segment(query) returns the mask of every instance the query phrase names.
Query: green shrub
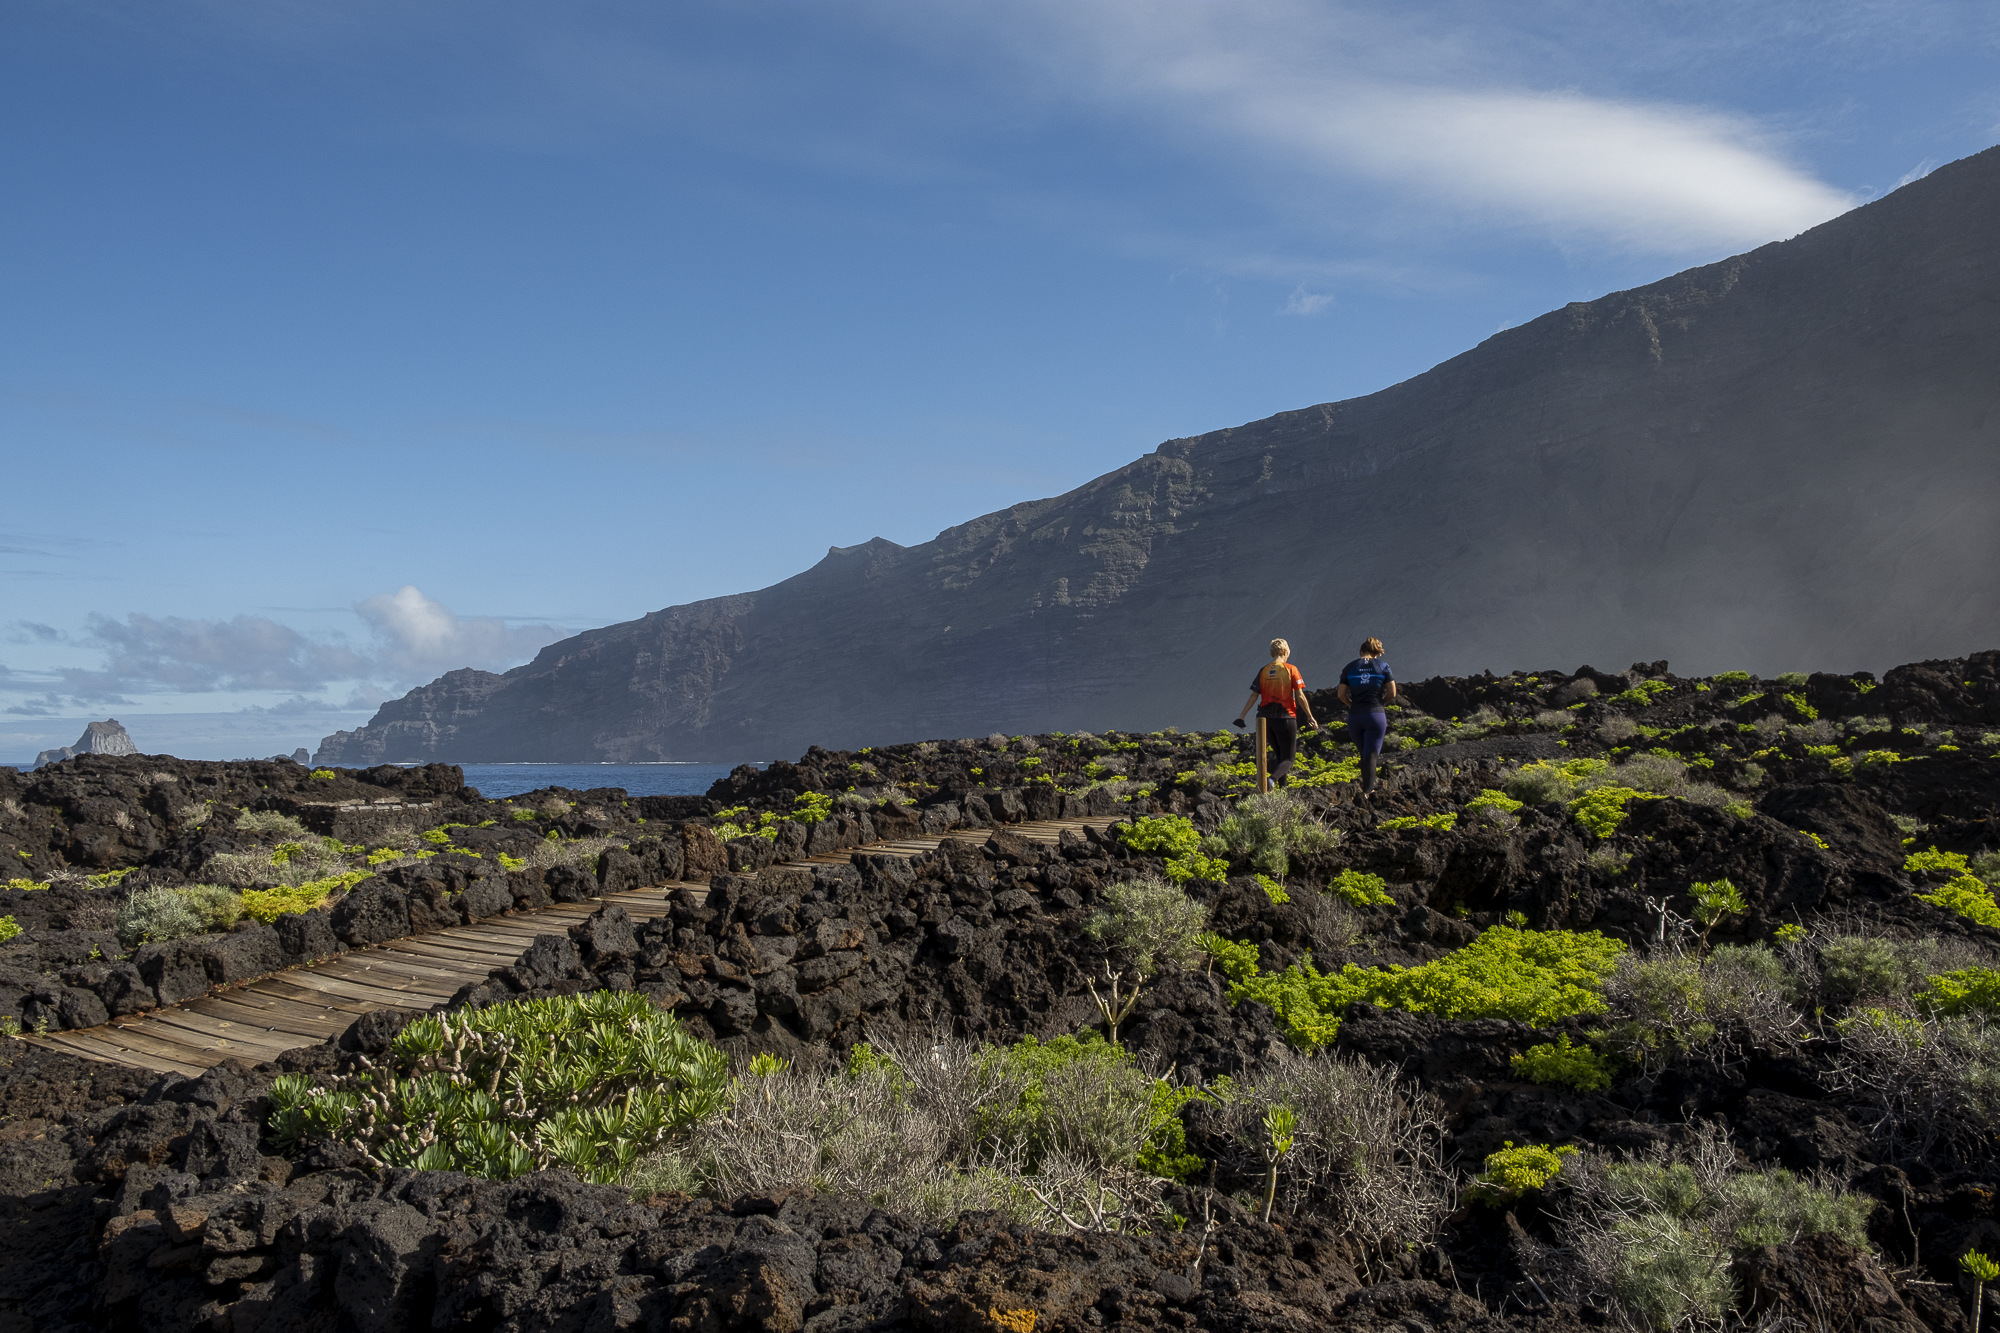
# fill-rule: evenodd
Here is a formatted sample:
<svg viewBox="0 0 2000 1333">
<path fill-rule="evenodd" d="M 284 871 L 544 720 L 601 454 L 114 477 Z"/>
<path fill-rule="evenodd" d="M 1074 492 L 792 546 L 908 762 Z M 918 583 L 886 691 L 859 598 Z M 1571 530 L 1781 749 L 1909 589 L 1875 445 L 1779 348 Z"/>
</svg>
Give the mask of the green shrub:
<svg viewBox="0 0 2000 1333">
<path fill-rule="evenodd" d="M 22 934 L 22 928 L 13 916 L 0 916 L 0 944 L 13 939 Z"/>
<path fill-rule="evenodd" d="M 1498 1206 L 1510 1203 L 1529 1191 L 1542 1189 L 1562 1170 L 1565 1160 L 1578 1152 L 1573 1146 L 1523 1145 L 1518 1147 L 1509 1139 L 1503 1148 L 1487 1156 L 1481 1173 L 1475 1179 L 1469 1196 L 1476 1201 Z"/>
<path fill-rule="evenodd" d="M 1919 900 L 1950 910 L 1981 925 L 2000 926 L 2000 904 L 1996 904 L 1992 888 L 1975 876 L 1968 873 L 1954 878 L 1932 893 L 1915 895 Z"/>
<path fill-rule="evenodd" d="M 2000 971 L 1990 967 L 1972 967 L 1930 976 L 1914 997 L 1919 1006 L 1934 1014 L 1953 1017 L 1973 1011 L 2000 1018 Z"/>
<path fill-rule="evenodd" d="M 371 876 L 368 871 L 353 871 L 341 875 L 268 890 L 244 890 L 240 896 L 240 907 L 243 914 L 268 924 L 283 915 L 301 913 L 324 904 L 328 897 Z"/>
<path fill-rule="evenodd" d="M 1639 683 L 1628 690 L 1612 696 L 1611 702 L 1631 706 L 1644 707 L 1651 706 L 1659 696 L 1671 692 L 1673 687 L 1670 683 L 1660 680 L 1647 680 Z"/>
<path fill-rule="evenodd" d="M 1566 1086 L 1579 1091 L 1598 1091 L 1608 1088 L 1611 1082 L 1611 1067 L 1606 1060 L 1588 1047 L 1573 1046 L 1566 1033 L 1555 1042 L 1533 1045 L 1523 1054 L 1512 1057 L 1511 1066 L 1520 1077 L 1538 1084 Z"/>
<path fill-rule="evenodd" d="M 1289 872 L 1289 855 L 1294 852 L 1309 853 L 1321 851 L 1336 844 L 1340 834 L 1323 824 L 1296 794 L 1282 790 L 1264 794 L 1254 794 L 1241 799 L 1235 810 L 1202 845 L 1204 852 L 1247 861 L 1255 870 L 1280 879 Z"/>
<path fill-rule="evenodd" d="M 1715 675 L 1711 678 L 1713 682 L 1720 684 L 1733 684 L 1748 683 L 1752 678 L 1749 672 L 1741 671 L 1726 671 Z"/>
<path fill-rule="evenodd" d="M 1386 890 L 1386 883 L 1383 877 L 1349 869 L 1340 872 L 1328 886 L 1328 891 L 1356 906 L 1391 905 L 1395 901 Z"/>
<path fill-rule="evenodd" d="M 1557 801 L 1568 801 L 1583 790 L 1584 784 L 1611 768 L 1607 760 L 1581 758 L 1562 762 L 1547 760 L 1526 764 L 1509 776 L 1504 788 L 1508 795 L 1530 805 L 1542 805 Z"/>
<path fill-rule="evenodd" d="M 171 888 L 136 890 L 119 908 L 114 924 L 114 930 L 122 946 L 130 950 L 148 942 L 163 943 L 204 933 L 207 927 L 202 915 L 184 892 Z"/>
<path fill-rule="evenodd" d="M 1311 1050 L 1330 1042 L 1337 1033 L 1340 1015 L 1355 1001 L 1451 1018 L 1510 1018 L 1542 1026 L 1573 1016 L 1602 1012 L 1604 1005 L 1597 988 L 1614 969 L 1625 945 L 1596 933 L 1540 932 L 1497 925 L 1442 959 L 1414 968 L 1368 969 L 1349 963 L 1337 974 L 1321 974 L 1308 956 L 1278 972 L 1241 975 L 1231 971 L 1231 1004 L 1247 999 L 1272 1007 L 1293 1043 Z"/>
<path fill-rule="evenodd" d="M 1964 854 L 1940 852 L 1934 844 L 1927 851 L 1907 854 L 1904 865 L 1905 871 L 1914 873 L 1937 872 L 1956 877 L 1970 873 L 1968 858 Z"/>
<path fill-rule="evenodd" d="M 251 812 L 246 810 L 239 814 L 234 826 L 238 831 L 263 835 L 276 835 L 281 838 L 302 841 L 313 835 L 296 819 L 276 811 L 265 811 Z"/>
<path fill-rule="evenodd" d="M 1291 902 L 1290 895 L 1281 883 L 1267 876 L 1260 874 L 1255 877 L 1257 882 L 1273 905 L 1283 905 Z"/>
<path fill-rule="evenodd" d="M 1655 795 L 1618 785 L 1599 786 L 1571 802 L 1570 811 L 1577 822 L 1601 838 L 1611 836 L 1626 818 L 1626 807 L 1632 800 L 1661 799 Z"/>
<path fill-rule="evenodd" d="M 1911 995 L 1935 969 L 1936 949 L 1930 942 L 1908 942 L 1881 937 L 1841 934 L 1824 939 L 1818 947 L 1819 997 L 1825 1005 L 1844 1007 L 1868 1001 L 1901 1000 Z"/>
<path fill-rule="evenodd" d="M 1164 866 L 1168 878 L 1176 884 L 1183 884 L 1195 880 L 1222 882 L 1228 878 L 1229 866 L 1228 862 L 1219 858 L 1206 857 L 1197 851 L 1167 861 Z"/>
<path fill-rule="evenodd" d="M 1774 683 L 1785 689 L 1792 690 L 1797 690 L 1805 688 L 1809 682 L 1809 676 L 1807 672 L 1785 672 L 1774 678 Z"/>
<path fill-rule="evenodd" d="M 1610 1291 L 1626 1320 L 1660 1331 L 1721 1322 L 1734 1311 L 1735 1295 L 1729 1271 L 1732 1261 L 1763 1245 L 1795 1243 L 1815 1234 L 1831 1234 L 1865 1252 L 1869 1247 L 1864 1225 L 1873 1201 L 1801 1178 L 1782 1168 L 1748 1171 L 1735 1170 L 1733 1149 L 1721 1132 L 1697 1129 L 1689 1146 L 1669 1160 L 1645 1159 L 1612 1162 L 1594 1155 L 1582 1157 L 1560 1176 L 1558 1231 L 1575 1263 L 1572 1281 L 1581 1290 Z"/>
<path fill-rule="evenodd" d="M 308 776 L 313 779 L 331 780 L 337 777 L 335 770 L 328 768 L 316 768 Z"/>
<path fill-rule="evenodd" d="M 513 820 L 521 822 L 534 822 L 538 817 L 537 812 L 531 809 L 517 808 L 510 811 L 510 816 Z"/>
<path fill-rule="evenodd" d="M 1425 817 L 1407 816 L 1393 818 L 1382 822 L 1377 827 L 1383 830 L 1397 830 L 1423 828 L 1438 831 L 1449 831 L 1454 828 L 1459 817 L 1456 812 L 1446 812 Z"/>
<path fill-rule="evenodd" d="M 1189 819 L 1178 816 L 1155 816 L 1140 818 L 1115 826 L 1117 834 L 1127 846 L 1136 851 L 1158 855 L 1171 860 L 1198 851 L 1202 842 L 1202 836 Z"/>
<path fill-rule="evenodd" d="M 305 1075 L 284 1075 L 272 1082 L 270 1129 L 282 1147 L 322 1138 L 355 1147 L 377 1166 L 453 1171 L 504 1180 L 540 1169 L 564 1165 L 593 1183 L 614 1183 L 645 1153 L 722 1108 L 728 1064 L 721 1052 L 687 1034 L 672 1016 L 638 993 L 600 993 L 518 1002 L 414 1020 L 393 1042 L 384 1068 L 336 1078 L 318 1087 Z"/>
<path fill-rule="evenodd" d="M 1092 938 L 1105 942 L 1109 947 L 1131 951 L 1141 978 L 1152 975 L 1165 966 L 1184 967 L 1201 952 L 1200 940 L 1208 909 L 1190 899 L 1182 888 L 1149 876 L 1110 885 L 1100 897 L 1102 909 L 1087 920 L 1084 930 Z"/>
<path fill-rule="evenodd" d="M 1524 802 L 1510 798 L 1503 792 L 1486 788 L 1464 807 L 1468 813 L 1482 809 L 1489 808 L 1510 814 L 1523 808 Z"/>
</svg>

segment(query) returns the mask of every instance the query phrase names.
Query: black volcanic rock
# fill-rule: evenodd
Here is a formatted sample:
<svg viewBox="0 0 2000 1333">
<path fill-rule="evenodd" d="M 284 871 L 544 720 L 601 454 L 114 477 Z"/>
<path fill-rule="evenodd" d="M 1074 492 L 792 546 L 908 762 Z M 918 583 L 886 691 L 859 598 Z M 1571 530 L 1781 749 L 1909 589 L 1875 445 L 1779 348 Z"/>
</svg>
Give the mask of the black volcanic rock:
<svg viewBox="0 0 2000 1333">
<path fill-rule="evenodd" d="M 1683 668 L 1782 671 L 1813 660 L 1844 669 L 1961 652 L 1993 638 L 2000 601 L 2000 283 L 2000 148 L 1959 162 L 1791 240 L 1542 316 L 1391 389 L 1162 445 L 1152 454 L 1066 494 L 988 514 L 908 549 L 881 539 L 830 551 L 815 567 L 765 590 L 670 608 L 558 642 L 506 675 L 458 670 L 383 707 L 369 726 L 325 739 L 319 762 L 736 758 L 928 736 L 1195 723 L 1225 718 L 1273 632 L 1288 635 L 1310 683 L 1326 683 L 1365 633 L 1382 634 L 1406 675 L 1617 652 L 1641 659 L 1694 656 Z"/>
</svg>

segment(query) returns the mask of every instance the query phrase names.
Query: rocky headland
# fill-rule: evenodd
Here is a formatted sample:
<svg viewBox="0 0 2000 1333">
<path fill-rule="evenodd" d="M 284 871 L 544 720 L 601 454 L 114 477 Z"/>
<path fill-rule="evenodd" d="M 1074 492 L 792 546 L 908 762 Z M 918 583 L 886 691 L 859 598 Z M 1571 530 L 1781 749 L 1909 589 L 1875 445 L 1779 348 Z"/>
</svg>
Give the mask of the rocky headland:
<svg viewBox="0 0 2000 1333">
<path fill-rule="evenodd" d="M 1229 705 L 1273 634 L 1288 636 L 1312 683 L 1326 683 L 1365 633 L 1383 636 L 1400 665 L 1420 642 L 1426 674 L 1524 662 L 1700 656 L 1700 669 L 1886 668 L 1897 660 L 1953 655 L 2000 629 L 2000 333 L 2000 148 L 1952 164 L 1795 238 L 1531 319 L 1401 385 L 1179 440 L 1061 496 L 1014 504 L 907 547 L 879 538 L 831 550 L 815 567 L 762 590 L 673 607 L 562 640 L 508 673 L 456 670 L 383 706 L 366 726 L 324 738 L 318 762 L 628 761 L 778 755 L 990 730 L 1152 729 Z"/>
</svg>

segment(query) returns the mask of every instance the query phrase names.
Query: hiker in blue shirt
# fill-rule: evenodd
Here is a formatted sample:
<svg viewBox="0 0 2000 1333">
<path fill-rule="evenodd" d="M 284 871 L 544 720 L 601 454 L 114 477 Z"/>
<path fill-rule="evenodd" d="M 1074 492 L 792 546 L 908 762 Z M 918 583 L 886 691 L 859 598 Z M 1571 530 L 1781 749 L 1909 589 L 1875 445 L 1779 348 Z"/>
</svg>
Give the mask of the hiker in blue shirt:
<svg viewBox="0 0 2000 1333">
<path fill-rule="evenodd" d="M 1338 698 L 1348 709 L 1348 729 L 1360 752 L 1363 796 L 1372 793 L 1376 783 L 1377 762 L 1388 729 L 1384 704 L 1397 699 L 1397 688 L 1391 668 L 1382 658 L 1384 647 L 1380 639 L 1371 636 L 1360 647 L 1360 656 L 1343 669 L 1339 677 Z"/>
</svg>

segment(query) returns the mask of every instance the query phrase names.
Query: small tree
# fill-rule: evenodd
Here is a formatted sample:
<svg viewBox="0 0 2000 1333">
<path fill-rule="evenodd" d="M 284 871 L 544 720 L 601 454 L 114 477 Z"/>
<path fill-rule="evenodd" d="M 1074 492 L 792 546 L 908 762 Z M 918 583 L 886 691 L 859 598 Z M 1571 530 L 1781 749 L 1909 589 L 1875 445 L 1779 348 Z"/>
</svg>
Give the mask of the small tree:
<svg viewBox="0 0 2000 1333">
<path fill-rule="evenodd" d="M 1692 884 L 1690 893 L 1694 901 L 1694 918 L 1703 928 L 1699 946 L 1705 951 L 1709 935 L 1716 926 L 1729 917 L 1741 915 L 1749 909 L 1738 888 L 1727 877 L 1713 882 Z"/>
<path fill-rule="evenodd" d="M 1969 1251 L 1960 1258 L 1960 1269 L 1974 1279 L 1974 1291 L 1972 1305 L 1972 1333 L 1979 1333 L 1983 1303 L 1983 1289 L 1985 1284 L 2000 1278 L 2000 1264 L 1983 1252 Z"/>
<path fill-rule="evenodd" d="M 1262 1122 L 1266 1133 L 1265 1153 L 1269 1171 L 1266 1206 L 1263 1219 L 1268 1224 L 1273 1210 L 1278 1179 L 1279 1163 L 1294 1149 L 1297 1115 L 1288 1105 L 1274 1104 L 1265 1111 Z"/>
<path fill-rule="evenodd" d="M 1107 993 L 1100 994 L 1092 981 L 1086 984 L 1107 1026 L 1108 1039 L 1116 1043 L 1118 1027 L 1133 1010 L 1145 982 L 1167 965 L 1186 966 L 1201 953 L 1200 940 L 1208 909 L 1190 899 L 1184 890 L 1150 875 L 1111 886 L 1102 896 L 1103 909 L 1085 923 L 1085 933 L 1115 949 L 1127 951 L 1133 958 L 1131 990 L 1123 991 L 1127 971 L 1106 965 Z"/>
</svg>

